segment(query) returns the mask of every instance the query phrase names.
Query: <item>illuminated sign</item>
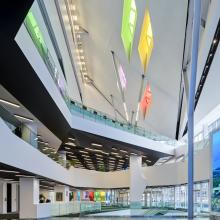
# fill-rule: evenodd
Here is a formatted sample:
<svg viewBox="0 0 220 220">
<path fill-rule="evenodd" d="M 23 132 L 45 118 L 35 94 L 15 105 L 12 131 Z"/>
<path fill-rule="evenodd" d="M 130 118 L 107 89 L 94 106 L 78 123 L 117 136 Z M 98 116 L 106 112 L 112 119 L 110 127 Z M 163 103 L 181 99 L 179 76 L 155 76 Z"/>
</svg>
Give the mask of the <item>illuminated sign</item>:
<svg viewBox="0 0 220 220">
<path fill-rule="evenodd" d="M 145 73 L 150 59 L 153 47 L 153 35 L 151 23 L 150 15 L 148 11 L 146 9 L 142 26 L 142 28 L 139 43 L 138 48 L 140 59 L 144 69 L 144 71 Z"/>
<path fill-rule="evenodd" d="M 137 11 L 136 7 L 135 0 L 124 0 L 123 13 L 122 21 L 121 36 L 125 51 L 129 60 L 130 60 L 132 49 L 133 44 L 134 36 L 136 25 L 137 15 Z"/>
</svg>

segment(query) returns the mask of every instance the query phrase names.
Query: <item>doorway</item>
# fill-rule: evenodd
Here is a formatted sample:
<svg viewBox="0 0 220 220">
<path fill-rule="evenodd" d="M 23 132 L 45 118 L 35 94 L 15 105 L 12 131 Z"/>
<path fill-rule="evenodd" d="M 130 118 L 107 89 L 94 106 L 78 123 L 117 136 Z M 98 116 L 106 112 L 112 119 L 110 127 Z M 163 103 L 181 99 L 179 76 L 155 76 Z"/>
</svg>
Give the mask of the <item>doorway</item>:
<svg viewBox="0 0 220 220">
<path fill-rule="evenodd" d="M 12 200 L 11 202 L 12 194 L 11 196 L 12 190 L 12 185 L 8 183 L 7 184 L 7 213 L 10 213 L 12 211 L 11 207 L 12 209 L 11 204 Z"/>
</svg>

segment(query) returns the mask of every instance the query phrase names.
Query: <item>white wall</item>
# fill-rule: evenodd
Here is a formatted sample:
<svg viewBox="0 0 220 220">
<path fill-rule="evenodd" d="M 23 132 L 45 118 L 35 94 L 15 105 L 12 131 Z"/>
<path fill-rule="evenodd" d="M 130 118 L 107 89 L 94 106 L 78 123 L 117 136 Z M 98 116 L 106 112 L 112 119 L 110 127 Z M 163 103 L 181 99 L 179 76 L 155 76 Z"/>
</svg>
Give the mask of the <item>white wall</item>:
<svg viewBox="0 0 220 220">
<path fill-rule="evenodd" d="M 0 162 L 6 164 L 40 175 L 67 185 L 78 187 L 105 188 L 120 188 L 129 187 L 130 178 L 130 174 L 129 170 L 124 171 L 106 172 L 101 172 L 82 169 L 75 168 L 71 168 L 68 170 L 64 168 L 19 138 L 14 135 L 0 118 Z M 157 166 L 142 168 L 145 174 L 145 178 L 147 179 L 147 185 L 153 186 L 160 185 L 169 185 L 185 183 L 187 182 L 187 161 Z M 210 154 L 208 146 L 195 154 L 195 181 L 208 180 L 210 171 Z"/>
<path fill-rule="evenodd" d="M 30 219 L 34 217 L 32 216 L 36 216 L 36 210 L 34 205 L 39 204 L 39 181 L 38 179 L 30 178 L 20 178 L 19 184 L 20 186 L 20 205 L 19 216 L 21 219 L 25 218 Z"/>
<path fill-rule="evenodd" d="M 71 123 L 71 114 L 63 98 L 58 89 L 49 72 L 46 66 L 37 49 L 34 45 L 31 38 L 26 29 L 24 25 L 22 25 L 19 30 L 17 34 L 15 39 L 18 45 L 32 66 L 36 73 L 39 78 L 58 107 L 68 122 Z"/>
</svg>

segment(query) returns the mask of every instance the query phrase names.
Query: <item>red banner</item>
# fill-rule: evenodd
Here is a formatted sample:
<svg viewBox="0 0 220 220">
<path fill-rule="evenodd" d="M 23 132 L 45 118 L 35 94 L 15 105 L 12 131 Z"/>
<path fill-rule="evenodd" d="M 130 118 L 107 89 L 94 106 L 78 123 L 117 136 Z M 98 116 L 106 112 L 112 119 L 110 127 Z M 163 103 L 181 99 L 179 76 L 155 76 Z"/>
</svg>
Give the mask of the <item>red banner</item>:
<svg viewBox="0 0 220 220">
<path fill-rule="evenodd" d="M 150 106 L 152 102 L 152 94 L 149 83 L 146 88 L 142 99 L 140 104 L 141 108 L 141 109 L 143 113 L 144 119 L 146 115 L 149 110 Z"/>
</svg>

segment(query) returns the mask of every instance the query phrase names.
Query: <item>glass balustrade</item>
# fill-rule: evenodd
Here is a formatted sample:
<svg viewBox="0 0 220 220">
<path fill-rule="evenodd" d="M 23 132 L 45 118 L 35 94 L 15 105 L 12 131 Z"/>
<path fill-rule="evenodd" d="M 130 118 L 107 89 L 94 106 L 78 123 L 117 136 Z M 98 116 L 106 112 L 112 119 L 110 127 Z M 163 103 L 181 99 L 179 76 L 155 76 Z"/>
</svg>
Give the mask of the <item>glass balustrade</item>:
<svg viewBox="0 0 220 220">
<path fill-rule="evenodd" d="M 178 145 L 177 144 L 177 141 L 161 135 L 152 132 L 140 127 L 124 122 L 114 119 L 110 116 L 106 114 L 91 108 L 85 106 L 80 103 L 75 101 L 71 101 L 71 103 L 69 104 L 71 112 L 74 115 L 97 122 L 116 128 L 125 131 L 151 139 L 162 143 L 167 144 L 174 146 Z"/>
</svg>

